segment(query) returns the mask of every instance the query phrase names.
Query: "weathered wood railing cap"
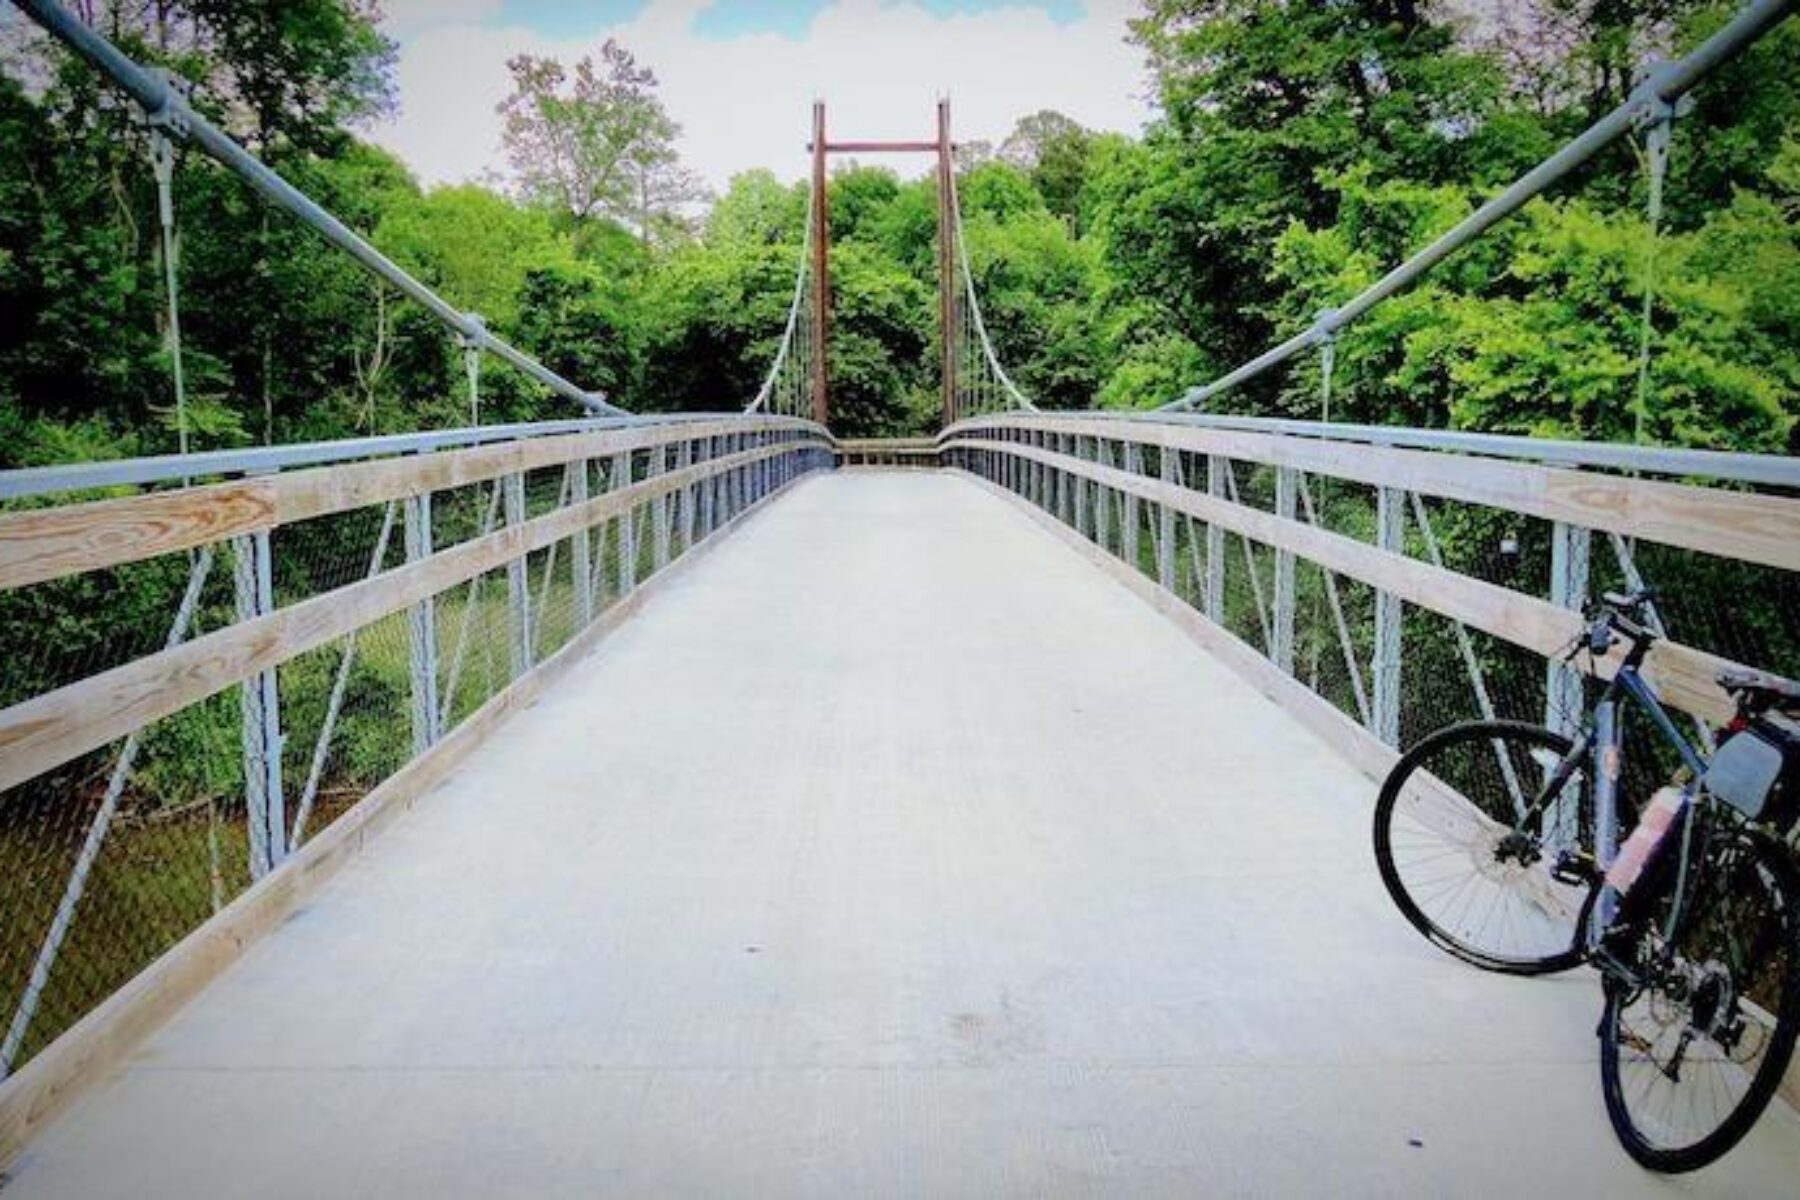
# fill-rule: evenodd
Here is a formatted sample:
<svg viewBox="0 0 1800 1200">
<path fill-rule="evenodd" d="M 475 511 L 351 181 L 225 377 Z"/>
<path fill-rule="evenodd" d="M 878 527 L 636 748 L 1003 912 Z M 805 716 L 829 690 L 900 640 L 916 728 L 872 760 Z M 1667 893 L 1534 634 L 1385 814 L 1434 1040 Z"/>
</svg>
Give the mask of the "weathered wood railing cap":
<svg viewBox="0 0 1800 1200">
<path fill-rule="evenodd" d="M 77 491 L 193 479 L 218 479 L 391 456 L 471 447 L 569 434 L 724 421 L 743 421 L 745 429 L 791 428 L 830 437 L 824 428 L 800 418 L 733 412 L 705 412 L 576 419 L 483 426 L 176 455 L 158 456 L 0 471 L 0 501 Z"/>
<path fill-rule="evenodd" d="M 1624 471 L 1656 476 L 1711 479 L 1800 490 L 1800 456 L 1540 438 L 1409 427 L 1323 422 L 1308 420 L 1164 412 L 1078 411 L 1018 413 L 968 419 L 943 431 L 940 441 L 966 431 L 1016 424 L 1056 425 L 1085 420 L 1127 424 L 1211 429 L 1465 454 L 1554 465 Z"/>
</svg>

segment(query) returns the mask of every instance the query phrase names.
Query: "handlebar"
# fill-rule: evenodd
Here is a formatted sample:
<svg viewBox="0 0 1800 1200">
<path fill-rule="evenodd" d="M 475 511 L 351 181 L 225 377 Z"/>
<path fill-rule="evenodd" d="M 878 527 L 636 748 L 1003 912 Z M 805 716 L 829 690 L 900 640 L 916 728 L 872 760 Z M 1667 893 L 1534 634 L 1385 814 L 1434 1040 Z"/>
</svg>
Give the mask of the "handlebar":
<svg viewBox="0 0 1800 1200">
<path fill-rule="evenodd" d="M 1577 638 L 1566 658 L 1573 659 L 1583 648 L 1595 657 L 1604 656 L 1621 636 L 1633 643 L 1633 654 L 1639 658 L 1659 636 L 1649 625 L 1647 615 L 1657 594 L 1654 588 L 1646 586 L 1629 592 L 1605 592 L 1599 601 L 1588 605 L 1585 611 L 1588 623 L 1581 636 Z"/>
</svg>

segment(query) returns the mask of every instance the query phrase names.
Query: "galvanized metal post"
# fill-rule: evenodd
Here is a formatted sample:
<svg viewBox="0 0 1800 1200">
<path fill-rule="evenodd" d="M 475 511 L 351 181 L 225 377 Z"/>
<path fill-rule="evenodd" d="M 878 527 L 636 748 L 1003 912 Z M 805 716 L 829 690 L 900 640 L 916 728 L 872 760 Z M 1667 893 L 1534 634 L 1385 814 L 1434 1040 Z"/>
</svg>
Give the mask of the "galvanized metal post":
<svg viewBox="0 0 1800 1200">
<path fill-rule="evenodd" d="M 1069 499 L 1069 473 L 1058 466 L 1054 476 L 1057 481 L 1057 514 L 1065 525 L 1075 525 L 1075 515 Z M 1069 439 L 1063 434 L 1052 434 L 1051 438 L 1059 455 L 1069 454 Z"/>
<path fill-rule="evenodd" d="M 733 498 L 731 520 L 740 515 L 752 504 L 751 490 L 754 480 L 754 468 L 750 466 L 741 466 L 733 472 Z M 755 448 L 757 441 L 755 434 L 736 435 L 732 440 L 732 453 L 741 453 Z"/>
<path fill-rule="evenodd" d="M 622 598 L 635 589 L 638 553 L 636 537 L 636 510 L 628 507 L 615 518 L 618 524 L 618 594 Z M 609 490 L 615 492 L 632 485 L 632 455 L 630 451 L 621 451 L 613 456 L 608 482 Z"/>
<path fill-rule="evenodd" d="M 1225 530 L 1216 522 L 1208 522 L 1206 534 L 1205 614 L 1215 623 L 1223 625 L 1225 617 Z M 1207 488 L 1209 496 L 1221 503 L 1226 502 L 1227 494 L 1226 478 L 1227 460 L 1210 454 L 1207 458 Z"/>
<path fill-rule="evenodd" d="M 240 687 L 241 736 L 245 790 L 249 869 L 252 880 L 259 879 L 284 859 L 287 845 L 281 763 L 281 740 L 277 670 L 272 668 L 247 679 Z M 233 539 L 235 596 L 238 622 L 249 621 L 274 611 L 270 533 L 263 531 Z"/>
<path fill-rule="evenodd" d="M 1402 601 L 1396 594 L 1378 589 L 1375 595 L 1375 623 L 1372 657 L 1372 731 L 1387 745 L 1398 748 L 1400 733 L 1402 650 Z M 1377 491 L 1377 543 L 1380 548 L 1398 554 L 1404 553 L 1404 529 L 1405 491 L 1384 486 Z"/>
<path fill-rule="evenodd" d="M 1589 593 L 1591 534 L 1588 529 L 1554 521 L 1552 528 L 1550 580 L 1550 601 L 1560 607 L 1579 612 L 1585 608 Z M 1544 725 L 1567 735 L 1572 735 L 1580 728 L 1583 709 L 1583 680 L 1580 670 L 1553 658 L 1547 664 Z"/>
<path fill-rule="evenodd" d="M 1111 550 L 1112 531 L 1110 487 L 1096 481 L 1095 510 L 1095 528 L 1094 541 L 1104 550 Z M 1096 438 L 1096 461 L 1102 467 L 1111 468 L 1111 451 L 1105 439 Z"/>
<path fill-rule="evenodd" d="M 1159 585 L 1172 593 L 1176 590 L 1176 511 L 1166 502 L 1158 505 L 1157 567 Z M 1159 449 L 1159 479 L 1166 487 L 1172 489 L 1179 486 L 1177 450 L 1165 445 Z"/>
<path fill-rule="evenodd" d="M 1134 570 L 1139 569 L 1140 504 L 1135 492 L 1124 491 L 1121 498 L 1121 555 Z M 1142 474 L 1141 450 L 1136 442 L 1126 442 L 1121 449 L 1122 468 L 1126 473 L 1135 477 Z"/>
<path fill-rule="evenodd" d="M 700 495 L 699 536 L 702 540 L 710 534 L 713 528 L 715 517 L 715 504 L 718 479 L 717 475 L 708 475 L 699 483 Z M 715 439 L 708 437 L 698 445 L 698 461 L 702 463 L 709 462 L 715 455 Z"/>
<path fill-rule="evenodd" d="M 663 491 L 650 501 L 651 511 L 653 546 L 653 571 L 659 571 L 669 564 L 671 545 L 670 495 Z M 648 477 L 653 478 L 666 473 L 668 446 L 660 445 L 651 450 L 648 468 Z"/>
<path fill-rule="evenodd" d="M 439 739 L 439 718 L 437 646 L 434 597 L 427 597 L 409 609 L 409 665 L 413 750 L 415 755 L 422 753 Z M 403 506 L 405 549 L 408 563 L 422 562 L 432 556 L 433 546 L 431 492 L 406 498 Z"/>
<path fill-rule="evenodd" d="M 717 480 L 717 498 L 714 516 L 717 528 L 727 524 L 734 518 L 738 510 L 738 489 L 742 474 L 742 467 L 733 467 Z M 742 440 L 740 435 L 726 435 L 719 443 L 721 456 L 729 458 L 739 452 Z"/>
<path fill-rule="evenodd" d="M 1053 469 L 1047 461 L 1039 461 L 1036 465 L 1038 480 L 1038 504 L 1046 511 L 1051 511 L 1054 500 L 1053 493 Z M 1039 433 L 1034 440 L 1040 450 L 1047 452 L 1050 448 L 1051 438 L 1048 433 Z"/>
<path fill-rule="evenodd" d="M 678 504 L 681 552 L 685 554 L 692 548 L 694 540 L 699 485 L 690 481 L 678 490 Z M 685 470 L 694 465 L 698 447 L 695 443 L 684 441 L 678 448 L 676 454 L 676 467 L 678 471 Z"/>
<path fill-rule="evenodd" d="M 1271 657 L 1278 669 L 1291 674 L 1293 670 L 1295 634 L 1295 556 L 1292 551 L 1277 549 L 1275 555 L 1274 600 Z M 1291 522 L 1296 514 L 1297 479 L 1295 468 L 1282 466 L 1276 470 L 1276 515 Z"/>
<path fill-rule="evenodd" d="M 592 529 L 585 526 L 573 536 L 571 548 L 572 580 L 574 587 L 578 628 L 584 628 L 591 623 L 594 615 L 594 605 L 592 561 Z M 566 469 L 570 474 L 569 494 L 571 507 L 584 506 L 590 498 L 589 461 L 585 458 L 569 463 Z"/>
<path fill-rule="evenodd" d="M 1077 533 L 1084 537 L 1089 537 L 1089 504 L 1090 486 L 1085 477 L 1077 476 L 1070 481 L 1073 494 L 1074 523 Z M 1071 449 L 1074 457 L 1082 461 L 1087 461 L 1083 438 L 1076 436 L 1071 439 Z"/>
<path fill-rule="evenodd" d="M 513 678 L 519 678 L 532 667 L 532 651 L 530 597 L 527 556 L 520 555 L 507 563 L 509 634 Z M 505 524 L 511 529 L 522 525 L 526 519 L 525 479 L 522 473 L 516 472 L 503 477 L 503 503 Z"/>
<path fill-rule="evenodd" d="M 1023 460 L 1023 467 L 1027 497 L 1035 506 L 1043 506 L 1043 486 L 1042 463 L 1034 457 Z M 1034 431 L 1023 431 L 1021 435 L 1021 440 L 1025 446 L 1034 451 L 1039 447 L 1039 435 Z"/>
</svg>

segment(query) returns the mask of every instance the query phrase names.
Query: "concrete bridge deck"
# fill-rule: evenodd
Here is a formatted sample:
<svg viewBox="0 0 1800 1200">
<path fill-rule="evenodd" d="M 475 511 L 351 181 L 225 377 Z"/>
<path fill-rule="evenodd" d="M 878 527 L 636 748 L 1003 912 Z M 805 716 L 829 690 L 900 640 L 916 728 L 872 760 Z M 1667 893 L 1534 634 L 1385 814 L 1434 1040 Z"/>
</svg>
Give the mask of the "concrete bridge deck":
<svg viewBox="0 0 1800 1200">
<path fill-rule="evenodd" d="M 1511 981 L 1464 969 L 1426 946 L 1388 906 L 1367 850 L 1371 784 L 1148 608 L 1001 500 L 950 474 L 864 473 L 805 481 L 695 567 L 228 972 L 13 1165 L 4 1200 L 44 1196 L 1373 1194 L 1790 1194 L 1800 1176 L 1800 1121 L 1780 1108 L 1729 1159 L 1697 1177 L 1671 1181 L 1639 1172 L 1615 1145 L 1598 1094 L 1593 978 Z"/>
</svg>

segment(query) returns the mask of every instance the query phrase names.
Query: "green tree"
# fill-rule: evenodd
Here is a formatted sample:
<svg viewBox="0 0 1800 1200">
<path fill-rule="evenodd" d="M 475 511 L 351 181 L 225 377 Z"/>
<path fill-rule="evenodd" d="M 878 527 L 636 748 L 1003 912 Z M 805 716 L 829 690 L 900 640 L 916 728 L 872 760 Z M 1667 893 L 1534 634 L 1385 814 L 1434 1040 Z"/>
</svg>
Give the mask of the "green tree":
<svg viewBox="0 0 1800 1200">
<path fill-rule="evenodd" d="M 697 182 L 680 167 L 674 143 L 681 130 L 662 104 L 654 72 L 612 38 L 601 47 L 600 60 L 581 58 L 571 74 L 557 61 L 523 54 L 508 61 L 514 90 L 497 108 L 503 119 L 502 141 L 522 196 L 580 221 L 603 217 L 637 228 L 643 240 L 699 194 Z"/>
<path fill-rule="evenodd" d="M 1050 211 L 1069 220 L 1078 219 L 1081 195 L 1086 185 L 1093 135 L 1077 122 L 1054 110 L 1041 110 L 1021 119 L 1000 146 L 999 158 L 1027 172 L 1035 188 Z"/>
<path fill-rule="evenodd" d="M 1276 331 L 1268 312 L 1279 296 L 1271 275 L 1273 244 L 1291 221 L 1319 227 L 1332 221 L 1336 197 L 1319 179 L 1363 162 L 1380 178 L 1407 177 L 1433 182 L 1466 179 L 1487 156 L 1493 129 L 1486 119 L 1503 96 L 1503 77 L 1490 61 L 1458 49 L 1453 32 L 1432 4 L 1401 0 L 1151 0 L 1145 16 L 1132 23 L 1133 36 L 1147 51 L 1164 117 L 1149 132 L 1144 153 L 1117 157 L 1096 185 L 1110 267 L 1126 290 L 1146 299 L 1224 362 L 1238 362 L 1265 347 Z"/>
</svg>

